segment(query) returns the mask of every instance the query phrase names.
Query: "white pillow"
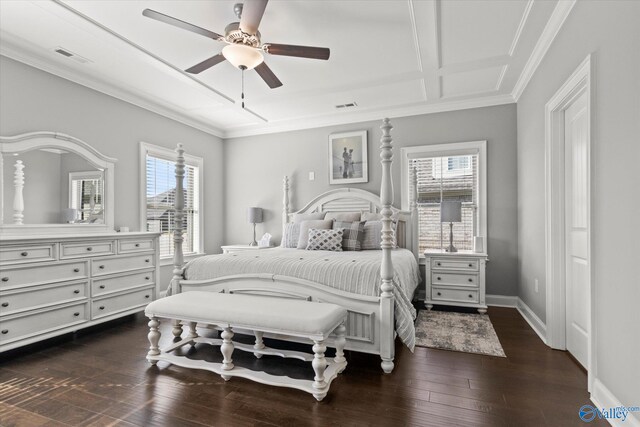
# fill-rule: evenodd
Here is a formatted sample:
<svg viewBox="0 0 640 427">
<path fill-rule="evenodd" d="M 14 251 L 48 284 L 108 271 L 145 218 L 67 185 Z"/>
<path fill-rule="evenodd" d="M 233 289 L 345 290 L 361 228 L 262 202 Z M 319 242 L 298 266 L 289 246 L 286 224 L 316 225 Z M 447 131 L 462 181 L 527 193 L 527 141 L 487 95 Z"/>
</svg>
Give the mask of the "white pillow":
<svg viewBox="0 0 640 427">
<path fill-rule="evenodd" d="M 283 234 L 281 243 L 281 247 L 286 248 L 297 248 L 298 243 L 299 239 L 301 224 L 299 223 L 286 223 Z"/>
<path fill-rule="evenodd" d="M 323 212 L 315 212 L 317 213 L 313 213 L 299 214 L 298 213 L 294 214 L 293 219 L 294 223 L 300 223 L 304 221 L 311 220 L 321 220 L 325 219 L 325 213 Z"/>
<path fill-rule="evenodd" d="M 300 223 L 300 231 L 297 249 L 306 249 L 308 242 L 308 237 L 309 229 L 313 228 L 316 229 L 332 229 L 333 220 L 308 220 Z"/>
<path fill-rule="evenodd" d="M 324 217 L 324 219 L 331 219 L 335 221 L 339 221 L 350 222 L 360 221 L 361 217 L 360 212 L 327 212 Z"/>
</svg>

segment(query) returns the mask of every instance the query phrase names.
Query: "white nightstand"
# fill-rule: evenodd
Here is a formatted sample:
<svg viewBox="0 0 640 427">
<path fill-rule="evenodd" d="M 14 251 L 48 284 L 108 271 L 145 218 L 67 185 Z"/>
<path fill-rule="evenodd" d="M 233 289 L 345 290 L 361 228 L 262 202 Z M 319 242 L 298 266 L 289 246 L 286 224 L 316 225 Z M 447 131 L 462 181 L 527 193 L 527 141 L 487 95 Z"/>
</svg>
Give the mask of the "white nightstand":
<svg viewBox="0 0 640 427">
<path fill-rule="evenodd" d="M 477 308 L 480 313 L 486 313 L 487 307 L 485 297 L 485 268 L 489 256 L 485 253 L 476 253 L 468 251 L 461 251 L 454 253 L 439 251 L 425 251 L 425 278 L 426 288 L 425 307 L 430 310 L 435 305 L 447 305 Z"/>
<path fill-rule="evenodd" d="M 239 245 L 226 245 L 221 247 L 224 255 L 225 254 L 249 250 L 255 250 L 268 249 L 272 247 L 265 247 L 245 245 L 237 244 Z"/>
</svg>

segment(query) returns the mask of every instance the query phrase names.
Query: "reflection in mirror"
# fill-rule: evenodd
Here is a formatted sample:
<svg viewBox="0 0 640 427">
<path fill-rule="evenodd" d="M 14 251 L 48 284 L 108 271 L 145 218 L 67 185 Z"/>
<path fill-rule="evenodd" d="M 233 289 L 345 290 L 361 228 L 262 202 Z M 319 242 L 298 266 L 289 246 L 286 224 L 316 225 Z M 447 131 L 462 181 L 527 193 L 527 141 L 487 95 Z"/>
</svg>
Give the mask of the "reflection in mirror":
<svg viewBox="0 0 640 427">
<path fill-rule="evenodd" d="M 69 173 L 69 207 L 65 214 L 65 221 L 71 223 L 103 223 L 103 216 L 104 184 L 102 171 L 84 171 L 82 172 L 73 172 Z"/>
</svg>

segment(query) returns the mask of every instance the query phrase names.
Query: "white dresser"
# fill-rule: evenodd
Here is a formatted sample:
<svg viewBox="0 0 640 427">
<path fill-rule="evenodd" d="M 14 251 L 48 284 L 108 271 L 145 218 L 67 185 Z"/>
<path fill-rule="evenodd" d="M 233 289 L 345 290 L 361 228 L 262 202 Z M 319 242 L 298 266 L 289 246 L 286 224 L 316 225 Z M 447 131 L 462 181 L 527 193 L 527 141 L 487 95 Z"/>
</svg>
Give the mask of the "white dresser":
<svg viewBox="0 0 640 427">
<path fill-rule="evenodd" d="M 453 253 L 438 251 L 426 251 L 425 256 L 425 276 L 426 290 L 425 305 L 427 309 L 431 309 L 434 305 L 445 305 L 477 308 L 480 313 L 486 313 L 487 308 L 485 294 L 485 269 L 488 258 L 487 254 L 464 251 Z"/>
<path fill-rule="evenodd" d="M 33 236 L 26 237 L 5 236 L 0 239 L 0 352 L 73 331 L 140 311 L 158 295 L 159 283 L 158 233 L 110 233 L 69 235 L 53 237 Z"/>
</svg>

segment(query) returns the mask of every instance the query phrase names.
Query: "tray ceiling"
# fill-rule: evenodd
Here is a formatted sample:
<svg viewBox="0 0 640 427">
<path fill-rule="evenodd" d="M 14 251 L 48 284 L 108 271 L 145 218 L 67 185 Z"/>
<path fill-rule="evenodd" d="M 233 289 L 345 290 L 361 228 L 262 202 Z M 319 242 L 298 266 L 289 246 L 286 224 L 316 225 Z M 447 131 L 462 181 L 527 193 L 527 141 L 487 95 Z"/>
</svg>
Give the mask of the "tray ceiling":
<svg viewBox="0 0 640 427">
<path fill-rule="evenodd" d="M 237 20 L 233 11 L 234 1 L 89 1 L 77 0 L 51 1 L 3 0 L 0 4 L 0 53 L 220 136 L 230 137 L 376 119 L 515 102 L 514 98 L 539 43 L 553 17 L 557 2 L 528 0 L 430 1 L 417 0 L 363 1 L 270 1 L 260 26 L 263 41 L 268 42 L 329 47 L 332 55 L 328 61 L 265 55 L 265 61 L 283 83 L 283 87 L 271 89 L 252 71 L 245 73 L 246 111 L 240 107 L 241 73 L 226 61 L 198 75 L 190 75 L 183 70 L 221 51 L 223 44 L 141 16 L 143 9 L 150 8 L 222 34 L 226 25 Z M 54 51 L 59 47 L 78 56 L 68 58 Z M 335 108 L 348 103 L 357 103 L 355 107 Z"/>
</svg>

